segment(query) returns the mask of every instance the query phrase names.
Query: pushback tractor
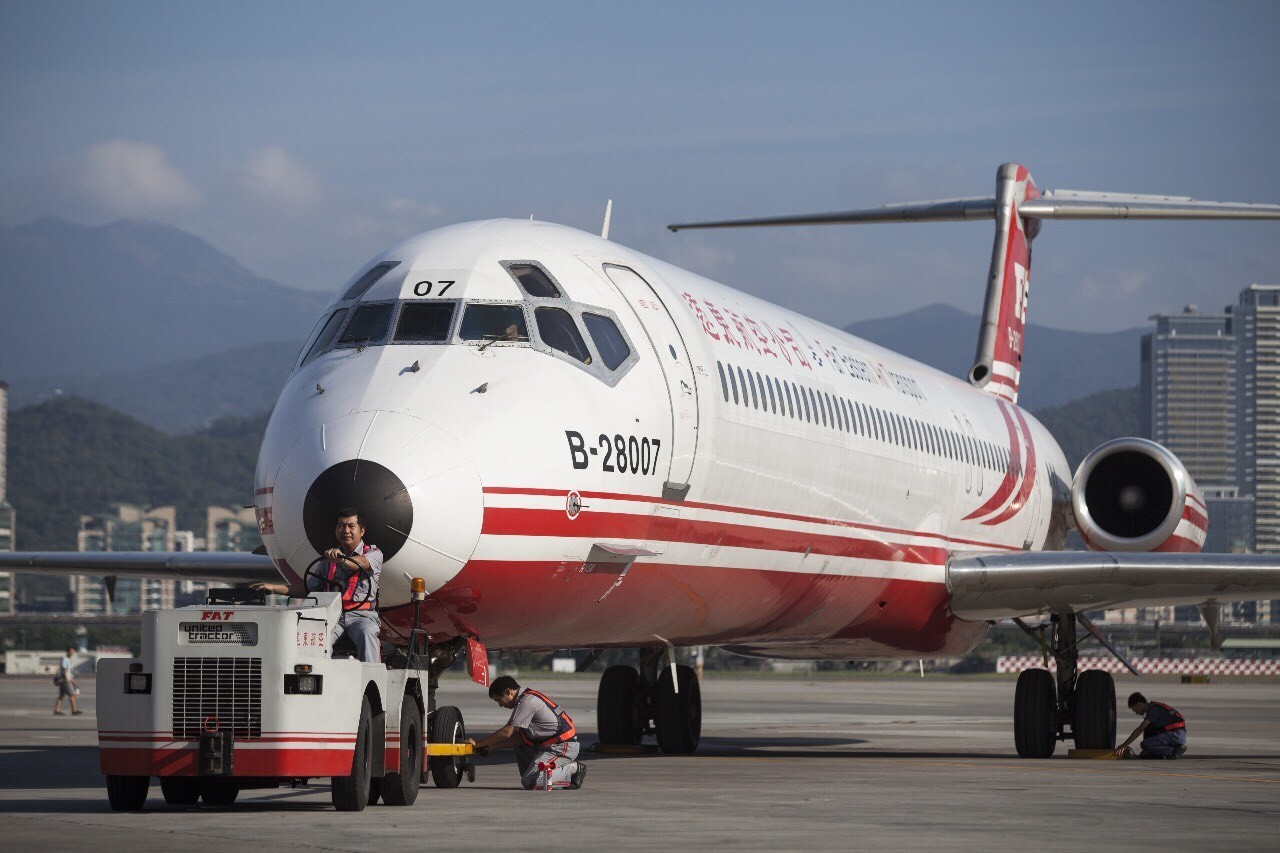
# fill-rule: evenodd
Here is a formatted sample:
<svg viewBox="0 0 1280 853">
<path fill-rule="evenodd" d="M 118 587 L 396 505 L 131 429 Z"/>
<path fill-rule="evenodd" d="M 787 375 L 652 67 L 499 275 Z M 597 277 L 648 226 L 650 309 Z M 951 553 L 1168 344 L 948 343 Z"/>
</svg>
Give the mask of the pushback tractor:
<svg viewBox="0 0 1280 853">
<path fill-rule="evenodd" d="M 111 807 L 118 812 L 143 808 L 155 777 L 166 804 L 231 806 L 243 790 L 294 786 L 329 777 L 335 809 L 356 811 L 380 800 L 389 805 L 412 805 L 428 774 L 438 787 L 452 788 L 475 776 L 462 713 L 455 707 L 434 707 L 434 691 L 439 673 L 455 660 L 457 644 L 428 647 L 424 655 L 398 651 L 383 662 L 363 662 L 339 640 L 332 649 L 329 641 L 344 607 L 340 592 L 317 592 L 281 605 L 268 604 L 262 592 L 212 589 L 204 605 L 145 612 L 142 622 L 142 648 L 139 658 L 101 661 L 98 673 L 98 716 L 100 759 Z M 413 650 L 420 635 L 415 629 L 407 648 Z"/>
</svg>

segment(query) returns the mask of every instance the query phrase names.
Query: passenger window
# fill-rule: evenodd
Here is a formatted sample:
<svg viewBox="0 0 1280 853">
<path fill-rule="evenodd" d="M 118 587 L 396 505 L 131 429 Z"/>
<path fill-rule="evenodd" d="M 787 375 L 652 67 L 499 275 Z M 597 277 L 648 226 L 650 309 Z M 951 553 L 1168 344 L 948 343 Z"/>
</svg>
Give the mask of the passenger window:
<svg viewBox="0 0 1280 853">
<path fill-rule="evenodd" d="M 336 337 L 348 312 L 348 308 L 341 308 L 334 312 L 328 319 L 319 335 L 303 360 L 302 365 L 306 364 L 330 348 Z"/>
<path fill-rule="evenodd" d="M 601 315 L 586 312 L 582 314 L 583 321 L 603 361 L 610 370 L 616 369 L 630 356 L 631 352 L 624 337 L 611 318 Z"/>
<path fill-rule="evenodd" d="M 757 409 L 759 408 L 758 386 L 755 380 L 757 378 L 753 372 L 749 370 L 747 371 L 748 383 L 750 388 L 753 407 Z"/>
<path fill-rule="evenodd" d="M 717 360 L 717 366 L 722 386 L 722 391 L 724 399 L 727 403 L 729 400 L 729 390 L 723 365 Z"/>
<path fill-rule="evenodd" d="M 584 364 L 591 364 L 591 357 L 586 345 L 571 315 L 563 309 L 555 307 L 543 307 L 536 309 L 535 314 L 539 335 L 544 343 L 553 349 L 564 353 Z"/>
<path fill-rule="evenodd" d="M 538 266 L 530 264 L 510 264 L 506 267 L 516 279 L 527 294 L 535 298 L 560 298 L 561 293 L 544 270 Z"/>
<path fill-rule="evenodd" d="M 473 304 L 466 306 L 459 335 L 464 340 L 527 342 L 528 336 L 524 312 L 520 306 L 514 305 Z"/>
<path fill-rule="evenodd" d="M 777 381 L 767 376 L 765 378 L 765 384 L 769 394 L 770 404 L 771 411 L 776 414 L 778 410 L 777 407 L 777 399 L 774 392 L 774 383 Z"/>
<path fill-rule="evenodd" d="M 403 305 L 396 327 L 394 340 L 398 342 L 443 342 L 448 340 L 454 313 L 454 304 L 450 302 L 408 302 Z"/>
<path fill-rule="evenodd" d="M 360 298 L 389 271 L 399 265 L 399 261 L 381 262 L 372 267 L 353 284 L 345 293 L 343 297 L 344 301 Z"/>
<path fill-rule="evenodd" d="M 394 305 L 390 302 L 358 306 L 349 324 L 338 341 L 338 345 L 362 345 L 382 342 L 386 337 Z"/>
</svg>

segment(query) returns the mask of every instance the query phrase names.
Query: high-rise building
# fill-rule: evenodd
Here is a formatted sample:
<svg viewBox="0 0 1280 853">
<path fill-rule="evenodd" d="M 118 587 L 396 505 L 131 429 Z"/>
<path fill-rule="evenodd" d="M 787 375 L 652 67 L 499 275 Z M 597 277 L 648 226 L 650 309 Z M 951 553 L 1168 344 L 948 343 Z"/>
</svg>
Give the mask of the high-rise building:
<svg viewBox="0 0 1280 853">
<path fill-rule="evenodd" d="M 1242 291 L 1237 304 L 1217 313 L 1201 313 L 1192 305 L 1180 313 L 1154 315 L 1156 329 L 1142 339 L 1142 423 L 1144 434 L 1174 451 L 1204 492 L 1210 520 L 1205 552 L 1280 553 L 1280 285 L 1254 284 Z M 1280 622 L 1279 601 L 1233 608 L 1227 619 Z"/>
<path fill-rule="evenodd" d="M 6 382 L 0 380 L 0 551 L 15 551 L 16 519 L 16 512 L 7 500 L 7 426 L 8 386 Z M 14 577 L 12 573 L 0 572 L 0 614 L 12 614 L 15 608 Z"/>
<path fill-rule="evenodd" d="M 1258 553 L 1280 554 L 1280 285 L 1254 284 L 1241 292 L 1236 312 L 1239 347 L 1238 370 L 1240 389 L 1237 405 L 1240 437 L 1236 462 L 1241 476 L 1241 493 L 1254 496 L 1254 550 Z"/>
<path fill-rule="evenodd" d="M 114 514 L 81 515 L 77 542 L 79 551 L 175 551 L 176 512 L 173 506 L 146 509 L 128 504 L 119 504 Z M 174 606 L 174 581 L 162 579 L 118 579 L 112 596 L 103 577 L 76 576 L 73 585 L 76 612 L 126 614 Z"/>
</svg>

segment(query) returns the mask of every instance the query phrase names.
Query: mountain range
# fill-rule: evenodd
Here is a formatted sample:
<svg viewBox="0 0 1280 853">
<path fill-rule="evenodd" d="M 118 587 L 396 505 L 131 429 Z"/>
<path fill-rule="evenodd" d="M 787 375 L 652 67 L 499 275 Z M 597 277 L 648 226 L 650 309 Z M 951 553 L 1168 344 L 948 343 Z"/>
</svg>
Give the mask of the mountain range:
<svg viewBox="0 0 1280 853">
<path fill-rule="evenodd" d="M 198 429 L 222 417 L 247 417 L 271 408 L 288 374 L 304 336 L 329 299 L 329 294 L 289 288 L 256 276 L 203 240 L 174 228 L 147 222 L 123 221 L 100 227 L 84 227 L 53 218 L 0 231 L 0 281 L 6 281 L 0 352 L 0 378 L 9 381 L 12 408 L 70 395 L 101 402 L 173 435 Z M 1020 403 L 1031 409 L 1057 405 L 1108 389 L 1130 387 L 1138 381 L 1139 328 L 1110 333 L 1073 332 L 1033 324 L 1029 326 Z M 845 327 L 849 332 L 954 375 L 963 375 L 971 364 L 980 318 L 947 305 L 931 305 L 895 317 L 861 320 Z"/>
</svg>

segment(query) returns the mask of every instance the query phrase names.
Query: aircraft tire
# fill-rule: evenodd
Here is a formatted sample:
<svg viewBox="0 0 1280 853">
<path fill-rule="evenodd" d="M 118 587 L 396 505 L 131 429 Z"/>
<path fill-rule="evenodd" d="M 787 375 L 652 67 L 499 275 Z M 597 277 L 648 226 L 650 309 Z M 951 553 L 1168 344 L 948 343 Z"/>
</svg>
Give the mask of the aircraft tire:
<svg viewBox="0 0 1280 853">
<path fill-rule="evenodd" d="M 431 717 L 429 743 L 460 743 L 466 740 L 466 732 L 461 711 L 455 706 L 444 706 L 437 709 Z M 440 788 L 455 788 L 459 786 L 465 773 L 463 763 L 459 758 L 447 756 L 433 756 L 428 762 L 435 785 Z"/>
<path fill-rule="evenodd" d="M 680 664 L 677 668 L 679 692 L 675 692 L 670 667 L 664 667 L 659 676 L 654 696 L 655 720 L 658 744 L 662 752 L 676 754 L 690 754 L 695 752 L 700 741 L 701 721 L 701 702 L 698 678 L 692 667 Z"/>
<path fill-rule="evenodd" d="M 400 717 L 400 771 L 385 774 L 379 782 L 384 803 L 388 805 L 403 806 L 412 805 L 417 799 L 422 773 L 423 745 L 421 713 L 413 696 L 406 695 L 402 702 Z"/>
<path fill-rule="evenodd" d="M 1020 674 L 1016 687 L 1014 716 L 1015 742 L 1018 755 L 1023 758 L 1050 758 L 1056 747 L 1055 715 L 1056 707 L 1056 686 L 1053 674 L 1044 669 L 1028 669 Z"/>
<path fill-rule="evenodd" d="M 599 684 L 597 701 L 599 738 L 601 744 L 630 746 L 639 744 L 643 736 L 645 720 L 637 720 L 636 707 L 638 672 L 633 666 L 615 665 L 607 668 L 603 674 Z"/>
<path fill-rule="evenodd" d="M 201 796 L 200 779 L 196 777 L 161 777 L 160 785 L 164 800 L 168 805 L 177 805 L 188 806 L 197 804 Z"/>
<path fill-rule="evenodd" d="M 1098 670 L 1087 670 L 1079 675 L 1076 685 L 1075 719 L 1073 729 L 1076 748 L 1083 749 L 1114 749 L 1116 740 L 1116 704 L 1114 679 L 1110 673 Z"/>
<path fill-rule="evenodd" d="M 331 798 L 335 809 L 342 811 L 362 811 L 368 803 L 372 765 L 372 711 L 368 698 L 364 697 L 362 702 L 351 773 L 346 777 L 332 777 Z"/>
<path fill-rule="evenodd" d="M 240 791 L 239 784 L 234 778 L 206 778 L 201 780 L 200 795 L 204 803 L 211 806 L 230 806 L 234 804 Z"/>
<path fill-rule="evenodd" d="M 109 775 L 107 779 L 107 790 L 109 802 L 113 811 L 141 811 L 147 798 L 150 782 L 150 776 L 131 776 Z"/>
</svg>

